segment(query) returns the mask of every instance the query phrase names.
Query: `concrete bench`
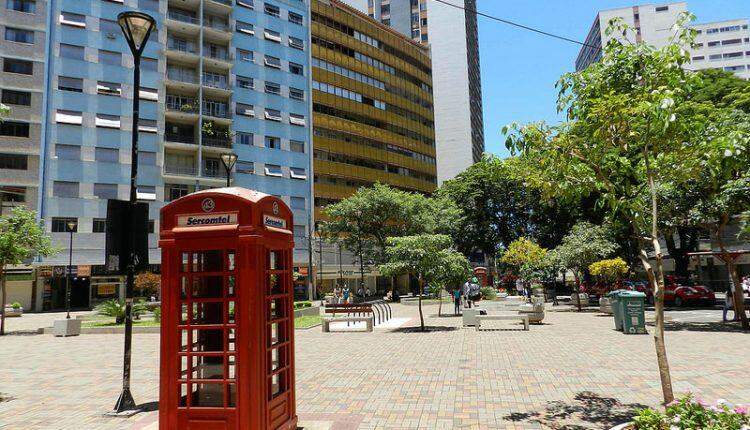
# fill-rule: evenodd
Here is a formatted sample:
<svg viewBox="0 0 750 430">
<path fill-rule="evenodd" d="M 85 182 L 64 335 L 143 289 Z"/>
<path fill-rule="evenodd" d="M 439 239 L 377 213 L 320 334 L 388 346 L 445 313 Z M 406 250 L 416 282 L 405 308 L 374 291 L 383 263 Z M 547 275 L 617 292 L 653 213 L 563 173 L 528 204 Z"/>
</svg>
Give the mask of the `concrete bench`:
<svg viewBox="0 0 750 430">
<path fill-rule="evenodd" d="M 506 320 L 513 321 L 522 321 L 524 325 L 524 330 L 527 331 L 529 330 L 529 315 L 509 315 L 478 315 L 475 317 L 476 323 L 476 327 L 475 325 L 477 331 L 481 330 L 483 320 L 484 321 L 493 321 L 491 320 L 500 321 Z"/>
<path fill-rule="evenodd" d="M 366 326 L 364 330 L 358 330 L 356 331 L 372 332 L 374 323 L 374 316 L 358 317 L 346 316 L 348 317 L 326 317 L 322 319 L 322 332 L 331 332 L 330 327 L 331 322 L 351 322 L 355 323 L 360 322 L 365 322 Z M 340 329 L 335 331 L 341 331 Z"/>
<path fill-rule="evenodd" d="M 462 322 L 464 327 L 469 326 L 476 326 L 476 317 L 479 316 L 481 311 L 486 311 L 482 308 L 478 308 L 466 308 L 462 309 Z"/>
</svg>

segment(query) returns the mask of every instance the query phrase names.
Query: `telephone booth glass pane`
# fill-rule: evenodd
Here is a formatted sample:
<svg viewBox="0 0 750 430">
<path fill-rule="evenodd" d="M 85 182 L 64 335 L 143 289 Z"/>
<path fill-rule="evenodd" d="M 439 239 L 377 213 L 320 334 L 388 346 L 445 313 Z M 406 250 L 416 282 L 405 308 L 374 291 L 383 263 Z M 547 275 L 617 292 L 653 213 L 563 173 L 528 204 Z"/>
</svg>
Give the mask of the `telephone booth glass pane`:
<svg viewBox="0 0 750 430">
<path fill-rule="evenodd" d="M 287 392 L 289 385 L 289 355 L 287 346 L 289 345 L 289 330 L 291 330 L 291 274 L 290 253 L 285 251 L 269 250 L 267 255 L 266 286 L 266 307 L 265 311 L 267 324 L 266 336 L 267 342 L 267 393 L 269 401 Z"/>
<path fill-rule="evenodd" d="M 180 253 L 182 275 L 179 280 L 180 310 L 181 314 L 178 319 L 180 338 L 180 369 L 178 377 L 180 396 L 177 406 L 185 408 L 200 408 L 204 407 L 219 408 L 235 407 L 234 392 L 236 368 L 236 313 L 234 293 L 235 264 L 234 266 L 235 251 L 207 250 Z"/>
</svg>

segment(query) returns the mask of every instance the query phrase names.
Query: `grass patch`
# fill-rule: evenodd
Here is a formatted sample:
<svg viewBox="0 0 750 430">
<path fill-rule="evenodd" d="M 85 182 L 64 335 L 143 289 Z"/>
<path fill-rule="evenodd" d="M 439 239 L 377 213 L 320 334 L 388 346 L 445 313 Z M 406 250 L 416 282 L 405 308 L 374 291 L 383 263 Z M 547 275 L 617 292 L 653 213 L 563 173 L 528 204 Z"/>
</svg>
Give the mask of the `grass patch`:
<svg viewBox="0 0 750 430">
<path fill-rule="evenodd" d="M 322 317 L 318 315 L 313 315 L 311 316 L 302 316 L 294 319 L 294 324 L 295 328 L 309 328 L 322 323 Z"/>
<path fill-rule="evenodd" d="M 82 327 L 90 328 L 101 327 L 124 327 L 124 324 L 116 324 L 114 319 L 95 319 L 91 320 L 84 320 L 82 323 Z M 144 327 L 160 327 L 160 322 L 152 320 L 133 320 L 133 326 Z"/>
</svg>

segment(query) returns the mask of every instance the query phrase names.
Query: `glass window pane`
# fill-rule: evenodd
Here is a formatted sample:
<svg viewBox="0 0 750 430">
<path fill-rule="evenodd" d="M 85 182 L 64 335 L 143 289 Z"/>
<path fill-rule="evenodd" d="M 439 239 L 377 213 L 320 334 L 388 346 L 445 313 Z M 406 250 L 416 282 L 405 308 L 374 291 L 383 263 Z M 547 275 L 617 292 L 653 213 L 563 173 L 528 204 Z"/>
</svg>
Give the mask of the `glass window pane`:
<svg viewBox="0 0 750 430">
<path fill-rule="evenodd" d="M 197 356 L 197 365 L 193 366 L 191 378 L 194 379 L 224 379 L 224 356 Z"/>
<path fill-rule="evenodd" d="M 192 329 L 193 337 L 192 351 L 197 352 L 221 352 L 225 350 L 224 345 L 224 334 L 222 329 L 194 329 L 193 331 Z"/>
<path fill-rule="evenodd" d="M 229 384 L 228 387 L 228 407 L 235 407 L 236 405 L 236 395 L 237 397 L 236 389 L 236 385 L 234 384 Z"/>
<path fill-rule="evenodd" d="M 278 299 L 273 299 L 268 302 L 269 308 L 269 319 L 273 320 L 274 319 L 283 318 L 286 314 L 285 299 L 281 298 L 276 298 Z"/>
<path fill-rule="evenodd" d="M 188 390 L 187 389 L 187 384 L 180 384 L 180 392 L 178 406 L 181 407 L 186 407 L 187 405 L 187 394 Z"/>
<path fill-rule="evenodd" d="M 192 284 L 192 298 L 221 298 L 223 295 L 223 276 L 194 276 Z"/>
<path fill-rule="evenodd" d="M 235 270 L 235 252 L 233 251 L 228 251 L 227 257 L 228 261 L 228 266 L 227 270 L 231 271 Z"/>
<path fill-rule="evenodd" d="M 227 304 L 227 324 L 235 324 L 236 322 L 236 315 L 235 317 L 236 309 L 235 302 L 233 301 L 228 301 Z"/>
<path fill-rule="evenodd" d="M 189 340 L 189 331 L 187 330 L 180 330 L 180 339 L 181 337 L 180 344 L 180 351 L 186 351 L 188 350 Z"/>
<path fill-rule="evenodd" d="M 235 295 L 236 290 L 235 285 L 235 276 L 228 276 L 227 286 L 228 290 L 228 297 L 234 297 Z"/>
<path fill-rule="evenodd" d="M 224 385 L 215 383 L 201 383 L 199 384 L 192 384 L 192 389 L 191 406 L 196 407 L 223 407 L 224 399 Z"/>
<path fill-rule="evenodd" d="M 278 322 L 269 325 L 268 333 L 269 341 L 269 346 L 274 346 L 284 342 L 287 338 L 286 333 L 286 323 L 282 322 Z"/>
<path fill-rule="evenodd" d="M 193 262 L 194 264 L 193 271 L 198 272 L 214 272 L 223 270 L 223 261 L 222 263 L 223 253 L 221 250 L 212 250 L 208 251 L 198 252 L 194 254 Z"/>
<path fill-rule="evenodd" d="M 223 324 L 223 317 L 222 312 L 223 302 L 196 302 L 192 304 L 192 312 L 190 324 L 198 325 L 205 324 Z"/>
<path fill-rule="evenodd" d="M 227 343 L 228 347 L 227 350 L 230 351 L 235 351 L 236 349 L 236 330 L 233 328 L 231 328 L 227 330 Z"/>
<path fill-rule="evenodd" d="M 181 277 L 180 286 L 180 291 L 181 299 L 185 300 L 186 298 L 187 300 L 188 285 L 188 281 L 187 277 L 182 276 L 184 277 Z"/>
<path fill-rule="evenodd" d="M 280 277 L 280 275 L 276 274 L 269 274 L 269 286 L 268 290 L 270 295 L 280 294 L 283 293 L 283 286 Z"/>
<path fill-rule="evenodd" d="M 183 272 L 188 272 L 189 270 L 189 253 L 185 252 L 184 252 L 180 255 L 182 255 L 182 263 L 180 267 L 180 271 Z"/>
</svg>

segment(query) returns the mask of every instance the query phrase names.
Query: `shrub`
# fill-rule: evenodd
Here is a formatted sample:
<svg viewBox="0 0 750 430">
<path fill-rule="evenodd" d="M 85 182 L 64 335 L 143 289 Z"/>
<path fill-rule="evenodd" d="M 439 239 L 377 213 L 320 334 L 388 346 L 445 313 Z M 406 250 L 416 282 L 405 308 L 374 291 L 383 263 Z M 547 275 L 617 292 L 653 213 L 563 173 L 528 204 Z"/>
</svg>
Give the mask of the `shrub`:
<svg viewBox="0 0 750 430">
<path fill-rule="evenodd" d="M 294 309 L 297 310 L 307 308 L 312 306 L 312 302 L 308 301 L 297 301 L 299 302 L 294 302 Z"/>
<path fill-rule="evenodd" d="M 688 395 L 669 404 L 664 412 L 648 409 L 641 410 L 634 419 L 637 430 L 743 430 L 750 427 L 750 416 L 746 407 L 733 406 L 722 400 L 717 401 L 716 405 L 711 406 L 700 400 L 694 399 L 692 395 Z"/>
<path fill-rule="evenodd" d="M 615 281 L 628 272 L 629 268 L 626 262 L 622 258 L 618 257 L 617 258 L 597 261 L 589 266 L 589 270 L 592 275 L 601 277 L 603 279 L 609 281 Z"/>
<path fill-rule="evenodd" d="M 152 310 L 154 318 L 154 321 L 160 322 L 161 320 L 161 308 L 159 307 L 157 307 Z"/>
<path fill-rule="evenodd" d="M 110 299 L 99 304 L 95 309 L 97 314 L 105 316 L 114 317 L 116 325 L 124 323 L 125 317 L 125 303 L 115 299 Z M 142 301 L 133 302 L 132 313 L 133 318 L 137 318 L 145 312 L 146 312 L 146 307 Z"/>
<path fill-rule="evenodd" d="M 496 298 L 497 294 L 496 290 L 494 288 L 490 287 L 482 287 L 480 290 L 483 299 L 488 300 L 493 300 Z"/>
<path fill-rule="evenodd" d="M 17 310 L 21 308 L 22 306 L 19 302 L 15 302 L 11 304 L 11 307 L 15 310 Z"/>
</svg>

